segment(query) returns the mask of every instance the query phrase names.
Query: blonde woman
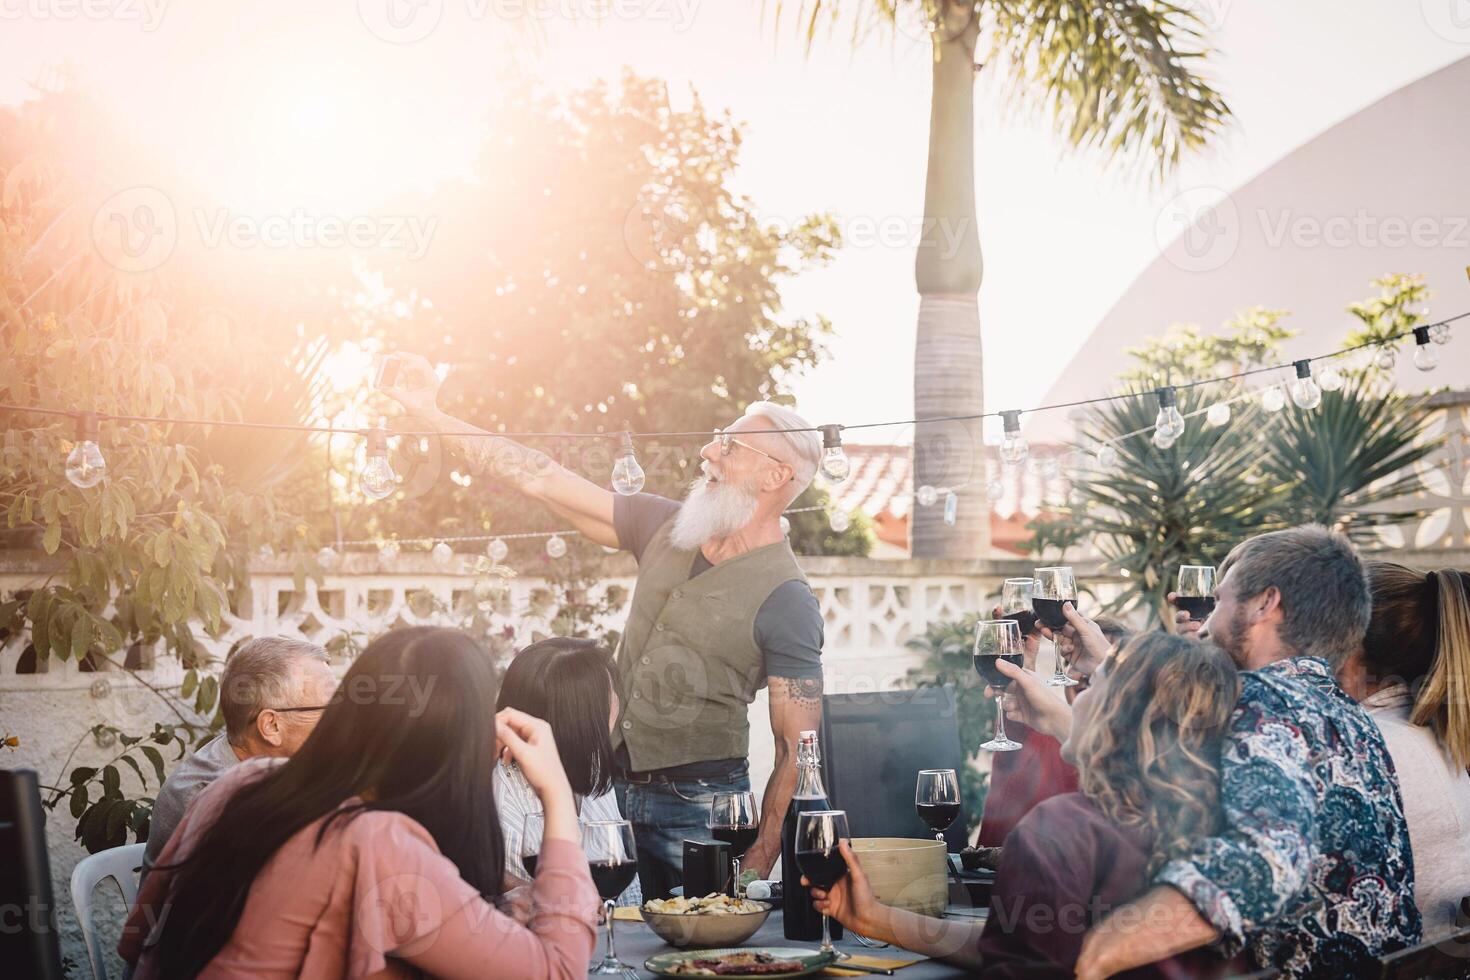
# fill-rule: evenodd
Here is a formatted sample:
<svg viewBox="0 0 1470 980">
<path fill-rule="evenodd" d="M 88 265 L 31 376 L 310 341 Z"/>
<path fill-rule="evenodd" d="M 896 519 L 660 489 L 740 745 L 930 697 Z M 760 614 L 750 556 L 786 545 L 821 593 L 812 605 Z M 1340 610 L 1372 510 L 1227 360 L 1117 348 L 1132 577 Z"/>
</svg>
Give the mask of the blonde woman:
<svg viewBox="0 0 1470 980">
<path fill-rule="evenodd" d="M 1415 898 L 1428 940 L 1453 930 L 1460 901 L 1470 894 L 1470 774 L 1470 575 L 1449 569 L 1426 573 L 1391 562 L 1368 562 L 1367 569 L 1372 600 L 1372 614 L 1362 651 L 1348 660 L 1339 671 L 1342 687 L 1366 708 L 1383 733 L 1400 782 L 1415 868 Z"/>
<path fill-rule="evenodd" d="M 929 919 L 878 903 L 856 857 L 842 844 L 850 871 L 831 891 L 812 890 L 818 909 L 840 920 L 849 930 L 981 972 L 986 977 L 1070 975 L 1089 926 L 1147 888 L 1151 875 L 1173 852 L 1214 831 L 1218 817 L 1218 746 L 1238 696 L 1236 667 L 1219 647 L 1162 633 L 1138 636 L 1104 662 L 1074 704 L 1071 731 L 1061 751 L 1078 766 L 1081 791 L 1048 798 L 1029 813 L 1006 839 L 986 923 Z M 1157 966 L 1167 976 L 1198 976 L 1224 966 L 1206 952 L 1198 951 Z"/>
</svg>

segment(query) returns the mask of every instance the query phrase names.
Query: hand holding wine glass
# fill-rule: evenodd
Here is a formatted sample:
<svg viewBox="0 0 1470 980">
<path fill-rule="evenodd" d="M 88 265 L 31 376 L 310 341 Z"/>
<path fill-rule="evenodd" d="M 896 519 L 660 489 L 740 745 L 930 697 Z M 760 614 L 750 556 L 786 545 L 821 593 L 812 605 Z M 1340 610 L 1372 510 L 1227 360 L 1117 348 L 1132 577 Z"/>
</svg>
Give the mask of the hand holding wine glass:
<svg viewBox="0 0 1470 980">
<path fill-rule="evenodd" d="M 1018 667 L 1022 665 L 1024 654 L 1018 624 L 1011 620 L 991 620 L 978 623 L 973 658 L 975 668 L 991 688 L 1003 691 L 1010 686 L 1012 677 L 996 668 L 998 661 L 1004 660 Z M 1005 734 L 1003 705 L 997 705 L 994 738 L 979 747 L 984 751 L 1014 751 L 1021 748 L 1021 744 L 1008 738 Z"/>
<path fill-rule="evenodd" d="M 848 873 L 847 852 L 838 845 L 849 837 L 846 811 L 840 810 L 809 811 L 798 814 L 795 834 L 797 863 L 809 888 L 829 891 Z M 829 917 L 824 913 L 820 952 L 833 954 L 840 959 L 846 958 L 846 954 L 839 954 L 832 946 Z"/>
<path fill-rule="evenodd" d="M 1032 603 L 1039 624 L 1054 632 L 1063 629 L 1067 624 L 1064 606 L 1069 602 L 1075 607 L 1077 595 L 1074 571 L 1070 566 L 1056 566 L 1036 569 L 1034 591 Z M 1063 646 L 1054 641 L 1055 655 L 1055 667 L 1052 675 L 1046 682 L 1048 686 L 1065 687 L 1075 685 L 1075 681 L 1067 675 Z"/>
<path fill-rule="evenodd" d="M 1216 570 L 1215 566 L 1193 565 L 1181 565 L 1179 569 L 1177 591 L 1168 593 L 1168 600 L 1176 609 L 1176 631 L 1182 633 L 1198 633 L 1215 608 Z"/>
<path fill-rule="evenodd" d="M 846 863 L 847 873 L 830 888 L 822 888 L 804 877 L 802 882 L 810 888 L 815 907 L 821 913 L 837 920 L 853 932 L 866 935 L 877 931 L 873 926 L 880 904 L 860 863 L 847 840 L 841 840 L 838 845 L 840 853 Z"/>
</svg>

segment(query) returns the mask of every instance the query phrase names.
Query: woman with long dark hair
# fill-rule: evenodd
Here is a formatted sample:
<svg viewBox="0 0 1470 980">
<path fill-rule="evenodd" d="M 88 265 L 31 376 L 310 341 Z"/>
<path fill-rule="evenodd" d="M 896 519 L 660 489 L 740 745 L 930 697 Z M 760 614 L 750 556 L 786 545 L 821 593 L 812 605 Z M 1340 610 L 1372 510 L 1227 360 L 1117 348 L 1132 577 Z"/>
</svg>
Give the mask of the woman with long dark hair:
<svg viewBox="0 0 1470 980">
<path fill-rule="evenodd" d="M 1428 939 L 1454 929 L 1461 900 L 1470 894 L 1470 774 L 1470 575 L 1449 568 L 1426 573 L 1394 562 L 1366 562 L 1373 609 L 1361 652 L 1339 667 L 1339 679 L 1344 689 L 1364 706 L 1382 731 L 1399 780 L 1414 862 L 1416 900 Z"/>
<path fill-rule="evenodd" d="M 470 636 L 454 630 L 423 627 L 394 631 L 373 642 L 350 668 L 312 735 L 292 759 L 280 764 L 244 762 L 194 802 L 162 855 L 130 917 L 120 948 L 139 978 L 393 976 L 420 970 L 438 977 L 480 977 L 492 962 L 499 977 L 581 977 L 591 956 L 598 901 L 579 842 L 575 801 L 547 723 L 513 710 L 495 713 L 498 684 L 494 664 Z M 503 889 L 504 848 L 493 790 L 492 770 L 502 753 L 513 758 L 541 799 L 546 817 L 545 841 L 532 892 L 530 924 L 524 927 L 492 905 Z"/>
<path fill-rule="evenodd" d="M 987 977 L 1071 977 L 1087 930 L 1110 911 L 1147 889 L 1151 873 L 1179 850 L 1214 831 L 1218 818 L 1218 748 L 1238 696 L 1236 666 L 1224 651 L 1210 644 L 1157 632 L 1139 635 L 1106 659 L 1074 703 L 1071 729 L 1061 753 L 1078 767 L 1080 792 L 1054 796 L 1038 804 L 1005 839 L 986 922 L 936 920 L 879 903 L 847 842 L 841 844 L 850 872 L 829 891 L 812 889 L 817 908 L 855 932 L 975 970 Z M 1200 976 L 1223 971 L 1224 964 L 1208 952 L 1196 951 L 1157 967 L 1162 976 Z"/>
<path fill-rule="evenodd" d="M 617 682 L 612 653 L 589 638 L 555 637 L 533 643 L 517 653 L 508 666 L 501 683 L 497 709 L 511 708 L 548 721 L 582 821 L 622 820 L 613 788 L 613 751 L 609 734 L 618 714 Z M 496 800 L 506 844 L 506 874 L 521 881 L 531 879 L 521 860 L 525 818 L 541 810 L 539 799 L 515 761 L 502 760 L 495 769 Z M 636 879 L 618 900 L 619 905 L 641 906 L 642 896 Z"/>
</svg>

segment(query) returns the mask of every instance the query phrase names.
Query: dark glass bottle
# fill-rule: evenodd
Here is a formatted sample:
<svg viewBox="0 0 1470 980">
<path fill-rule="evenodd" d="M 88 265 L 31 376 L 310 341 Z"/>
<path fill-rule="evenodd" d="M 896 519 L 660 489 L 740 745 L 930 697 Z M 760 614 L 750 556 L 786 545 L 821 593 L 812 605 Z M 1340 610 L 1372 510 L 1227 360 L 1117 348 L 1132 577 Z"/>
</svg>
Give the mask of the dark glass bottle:
<svg viewBox="0 0 1470 980">
<path fill-rule="evenodd" d="M 805 731 L 800 734 L 797 755 L 797 784 L 782 824 L 782 865 L 783 922 L 785 939 L 806 941 L 819 940 L 822 934 L 822 918 L 813 905 L 808 890 L 801 885 L 801 872 L 796 860 L 795 834 L 798 813 L 830 809 L 820 772 L 820 757 L 816 731 Z M 832 938 L 840 938 L 843 930 L 834 919 L 831 923 Z"/>
</svg>

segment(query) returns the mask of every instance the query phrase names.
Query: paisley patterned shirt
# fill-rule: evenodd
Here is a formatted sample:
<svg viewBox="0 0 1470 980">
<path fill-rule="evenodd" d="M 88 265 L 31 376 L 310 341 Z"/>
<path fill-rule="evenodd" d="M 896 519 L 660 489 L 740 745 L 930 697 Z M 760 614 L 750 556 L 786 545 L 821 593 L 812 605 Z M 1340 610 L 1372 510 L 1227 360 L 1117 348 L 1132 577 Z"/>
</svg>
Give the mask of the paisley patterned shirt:
<svg viewBox="0 0 1470 980">
<path fill-rule="evenodd" d="M 1222 935 L 1223 953 L 1233 955 L 1246 941 L 1258 967 L 1273 967 L 1292 977 L 1340 977 L 1352 975 L 1364 960 L 1420 942 L 1422 921 L 1415 905 L 1412 857 L 1397 777 L 1381 733 L 1366 712 L 1340 690 L 1325 660 L 1301 655 L 1241 675 L 1242 691 L 1221 751 L 1221 831 L 1160 868 L 1155 881 L 1176 887 Z"/>
</svg>

